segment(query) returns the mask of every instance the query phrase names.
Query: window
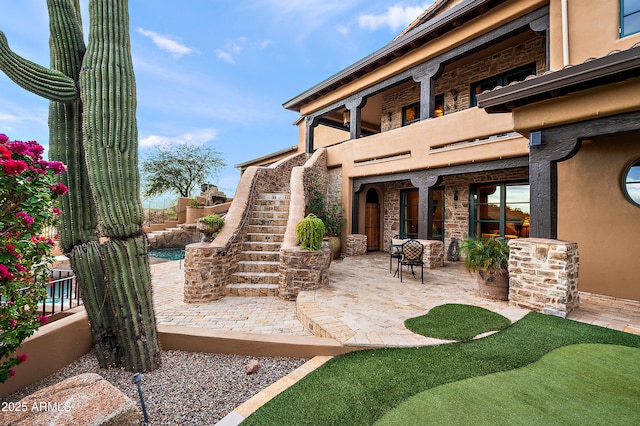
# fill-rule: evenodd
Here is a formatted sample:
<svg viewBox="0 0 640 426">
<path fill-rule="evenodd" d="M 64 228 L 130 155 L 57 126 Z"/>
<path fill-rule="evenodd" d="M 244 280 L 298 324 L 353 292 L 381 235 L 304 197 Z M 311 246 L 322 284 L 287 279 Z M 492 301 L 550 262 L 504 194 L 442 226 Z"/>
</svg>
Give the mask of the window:
<svg viewBox="0 0 640 426">
<path fill-rule="evenodd" d="M 428 236 L 429 239 L 436 239 L 444 241 L 444 192 L 443 188 L 440 187 L 430 190 L 430 204 L 431 208 L 430 227 L 431 232 Z"/>
<path fill-rule="evenodd" d="M 400 234 L 401 238 L 418 238 L 418 221 L 419 199 L 419 194 L 418 189 L 406 189 L 400 191 Z"/>
<path fill-rule="evenodd" d="M 402 125 L 405 126 L 411 124 L 420 120 L 420 102 L 403 107 L 402 112 Z"/>
<path fill-rule="evenodd" d="M 494 183 L 492 184 L 482 184 L 472 187 L 471 214 L 471 226 L 470 235 L 477 237 L 504 237 L 508 238 L 529 237 L 530 202 L 529 187 L 528 183 Z"/>
<path fill-rule="evenodd" d="M 435 96 L 434 103 L 434 117 L 440 117 L 444 115 L 444 94 L 440 94 Z"/>
<path fill-rule="evenodd" d="M 622 0 L 620 8 L 620 37 L 628 36 L 635 33 L 640 32 L 640 0 Z"/>
<path fill-rule="evenodd" d="M 633 204 L 640 207 L 640 158 L 630 165 L 626 171 L 623 176 L 623 191 L 627 199 Z"/>
<path fill-rule="evenodd" d="M 471 84 L 471 105 L 472 107 L 477 105 L 477 101 L 476 96 L 487 90 L 492 90 L 498 86 L 505 86 L 515 81 L 522 81 L 530 75 L 536 75 L 536 64 L 534 62 L 529 64 L 516 68 Z"/>
</svg>

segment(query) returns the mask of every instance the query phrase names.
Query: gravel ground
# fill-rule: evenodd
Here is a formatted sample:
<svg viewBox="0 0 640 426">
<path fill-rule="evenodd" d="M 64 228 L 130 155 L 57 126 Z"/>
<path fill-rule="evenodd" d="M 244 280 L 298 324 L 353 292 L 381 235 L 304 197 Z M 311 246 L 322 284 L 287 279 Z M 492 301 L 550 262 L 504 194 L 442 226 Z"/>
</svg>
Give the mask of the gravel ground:
<svg viewBox="0 0 640 426">
<path fill-rule="evenodd" d="M 175 351 L 162 351 L 162 366 L 156 371 L 145 373 L 142 388 L 150 424 L 157 425 L 212 425 L 227 415 L 243 402 L 305 363 L 308 359 L 292 358 L 268 358 Z M 119 369 L 101 370 L 93 353 L 89 353 L 56 373 L 32 385 L 4 398 L 5 401 L 17 401 L 38 390 L 75 375 L 85 373 L 98 373 L 127 395 L 139 406 L 140 402 L 136 386 L 131 383 L 132 373 Z M 246 366 L 253 358 L 261 362 L 259 371 L 250 375 L 246 374 Z"/>
</svg>

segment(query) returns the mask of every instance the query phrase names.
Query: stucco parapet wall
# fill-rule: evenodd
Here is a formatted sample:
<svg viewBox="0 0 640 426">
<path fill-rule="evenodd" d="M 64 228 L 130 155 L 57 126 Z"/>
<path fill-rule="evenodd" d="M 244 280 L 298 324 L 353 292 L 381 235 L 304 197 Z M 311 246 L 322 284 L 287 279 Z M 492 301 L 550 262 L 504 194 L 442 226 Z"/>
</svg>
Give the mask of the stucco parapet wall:
<svg viewBox="0 0 640 426">
<path fill-rule="evenodd" d="M 522 238 L 509 241 L 510 252 L 509 261 L 510 288 L 509 293 L 510 305 L 531 309 L 544 313 L 562 317 L 566 316 L 579 305 L 578 284 L 579 255 L 577 243 L 556 240 L 533 238 Z"/>
<path fill-rule="evenodd" d="M 281 249 L 292 249 L 297 246 L 296 226 L 305 215 L 307 200 L 307 189 L 306 185 L 311 175 L 318 175 L 327 171 L 326 165 L 327 157 L 327 152 L 325 148 L 320 148 L 301 166 L 294 167 L 291 172 L 290 183 L 290 199 L 288 221 Z"/>
<path fill-rule="evenodd" d="M 498 114 L 490 115 L 476 108 L 472 108 L 436 118 L 420 121 L 404 127 L 365 137 L 351 140 L 328 147 L 327 167 L 341 166 L 347 168 L 350 176 L 365 176 L 396 173 L 427 168 L 435 168 L 526 156 L 529 154 L 528 140 L 520 135 L 510 135 L 513 131 L 513 120 L 510 114 Z"/>
<path fill-rule="evenodd" d="M 307 160 L 307 154 L 302 153 L 290 156 L 268 167 L 250 166 L 242 176 L 236 191 L 233 201 L 225 218 L 225 224 L 215 239 L 210 243 L 202 243 L 187 245 L 185 251 L 185 278 L 184 301 L 188 303 L 203 302 L 214 300 L 224 297 L 224 288 L 229 282 L 230 276 L 236 270 L 243 244 L 246 240 L 247 229 L 245 225 L 252 212 L 251 207 L 259 194 L 280 191 L 290 191 L 290 175 L 293 168 L 302 164 Z"/>
</svg>

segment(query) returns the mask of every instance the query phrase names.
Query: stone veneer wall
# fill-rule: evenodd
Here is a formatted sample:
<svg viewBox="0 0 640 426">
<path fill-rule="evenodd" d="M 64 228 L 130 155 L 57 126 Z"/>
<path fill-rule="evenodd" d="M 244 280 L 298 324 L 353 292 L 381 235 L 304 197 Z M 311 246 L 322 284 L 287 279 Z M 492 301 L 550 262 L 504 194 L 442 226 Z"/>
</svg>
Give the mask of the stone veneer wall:
<svg viewBox="0 0 640 426">
<path fill-rule="evenodd" d="M 389 182 L 384 184 L 383 195 L 383 240 L 381 243 L 381 249 L 388 253 L 390 244 L 392 238 L 399 234 L 400 230 L 400 191 L 403 189 L 407 189 L 414 188 L 410 181 L 403 181 Z"/>
<path fill-rule="evenodd" d="M 455 237 L 459 241 L 468 237 L 469 233 L 469 210 L 470 188 L 473 184 L 493 182 L 522 181 L 528 181 L 528 168 L 513 169 L 475 173 L 476 174 L 453 175 L 443 177 L 442 181 L 442 185 L 445 189 L 445 224 L 444 222 L 445 233 L 444 246 L 446 251 L 451 243 L 451 239 Z M 456 190 L 458 193 L 458 201 L 454 200 Z"/>
<path fill-rule="evenodd" d="M 510 240 L 509 272 L 510 278 L 509 301 L 510 305 L 522 307 L 557 316 L 565 317 L 579 305 L 578 284 L 579 255 L 577 243 L 554 240 L 531 238 L 521 238 Z"/>
<path fill-rule="evenodd" d="M 225 296 L 225 288 L 229 281 L 231 275 L 236 269 L 240 253 L 246 240 L 247 230 L 245 226 L 245 218 L 249 217 L 254 201 L 258 194 L 290 189 L 290 179 L 292 168 L 301 165 L 307 160 L 307 154 L 295 154 L 268 167 L 249 167 L 243 174 L 231 207 L 225 219 L 225 225 L 214 241 L 210 243 L 198 243 L 185 246 L 185 276 L 184 299 L 185 303 L 205 302 L 219 299 Z"/>
<path fill-rule="evenodd" d="M 179 230 L 177 229 L 160 233 L 153 234 L 153 238 L 149 238 L 149 249 L 152 250 L 162 248 L 170 248 L 183 247 L 189 244 L 199 242 L 201 238 L 200 233 L 196 228 L 194 224 L 190 226 L 182 226 Z"/>
<path fill-rule="evenodd" d="M 348 258 L 350 256 L 365 255 L 367 252 L 367 236 L 363 234 L 349 234 L 346 239 L 346 245 L 345 254 Z"/>
<path fill-rule="evenodd" d="M 544 37 L 536 37 L 519 44 L 452 70 L 445 70 L 441 76 L 436 79 L 435 90 L 436 95 L 444 94 L 444 115 L 470 108 L 470 84 L 535 61 L 537 75 L 543 74 L 546 70 L 545 46 Z M 402 108 L 420 101 L 420 84 L 416 84 L 394 93 L 384 96 L 382 101 L 381 128 L 382 132 L 402 127 Z M 388 113 L 392 113 L 391 122 L 388 118 Z M 454 89 L 456 93 L 455 100 L 453 93 Z"/>
<path fill-rule="evenodd" d="M 324 247 L 320 250 L 315 251 L 309 250 L 303 250 L 298 247 L 288 249 L 284 249 L 280 250 L 279 280 L 278 295 L 281 298 L 287 300 L 296 300 L 299 292 L 306 290 L 313 290 L 328 286 L 328 273 L 331 260 L 331 251 L 329 247 Z"/>
</svg>

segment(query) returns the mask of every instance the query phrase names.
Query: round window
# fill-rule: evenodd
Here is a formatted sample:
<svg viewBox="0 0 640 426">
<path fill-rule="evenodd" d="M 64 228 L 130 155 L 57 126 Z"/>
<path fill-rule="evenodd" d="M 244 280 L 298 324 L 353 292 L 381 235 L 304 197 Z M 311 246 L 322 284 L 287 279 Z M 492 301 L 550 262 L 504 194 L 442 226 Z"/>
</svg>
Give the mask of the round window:
<svg viewBox="0 0 640 426">
<path fill-rule="evenodd" d="M 628 168 L 624 174 L 623 179 L 623 190 L 628 200 L 636 206 L 640 207 L 640 159 L 633 162 Z"/>
</svg>

